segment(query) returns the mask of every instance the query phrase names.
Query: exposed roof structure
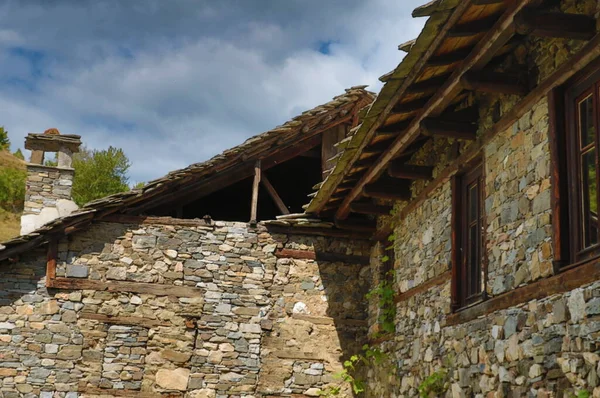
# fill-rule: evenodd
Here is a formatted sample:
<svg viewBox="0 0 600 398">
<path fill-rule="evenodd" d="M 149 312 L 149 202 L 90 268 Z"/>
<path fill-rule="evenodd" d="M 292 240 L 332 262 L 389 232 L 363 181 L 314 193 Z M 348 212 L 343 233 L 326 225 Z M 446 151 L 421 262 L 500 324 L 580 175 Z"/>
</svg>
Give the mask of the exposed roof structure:
<svg viewBox="0 0 600 398">
<path fill-rule="evenodd" d="M 430 16 L 418 38 L 398 46 L 408 53 L 396 68 L 380 78 L 385 84 L 352 136 L 340 144 L 344 149 L 332 171 L 305 208 L 307 213 L 336 220 L 337 225 L 351 224 L 352 215 L 383 214 L 389 207 L 381 206 L 372 200 L 385 199 L 408 201 L 411 197 L 411 181 L 436 178 L 433 165 L 411 164 L 409 159 L 427 142 L 436 136 L 478 143 L 483 132 L 478 131 L 478 108 L 464 105 L 472 92 L 527 96 L 533 83 L 529 81 L 517 70 L 498 73 L 494 69 L 525 40 L 527 35 L 583 40 L 591 40 L 596 33 L 594 19 L 586 15 L 560 13 L 556 8 L 556 2 L 547 4 L 540 0 L 507 1 L 499 0 L 435 0 L 414 10 L 413 17 Z M 373 221 L 370 228 L 376 229 Z"/>
<path fill-rule="evenodd" d="M 185 168 L 170 172 L 165 176 L 150 182 L 142 188 L 108 196 L 88 203 L 80 210 L 68 216 L 49 223 L 32 233 L 15 238 L 0 245 L 0 259 L 11 257 L 17 253 L 46 242 L 52 234 L 69 233 L 78 228 L 116 213 L 134 215 L 144 214 L 145 210 L 185 195 L 192 195 L 200 190 L 204 193 L 211 189 L 218 189 L 231 182 L 245 178 L 253 173 L 253 165 L 257 159 L 262 159 L 263 167 L 268 168 L 295 156 L 304 149 L 314 146 L 314 139 L 322 132 L 342 123 L 358 124 L 357 113 L 374 100 L 374 93 L 365 90 L 365 86 L 357 86 L 346 90 L 344 94 L 335 97 L 329 102 L 307 111 L 278 127 L 248 139 L 243 143 L 224 152 L 204 162 L 193 164 Z"/>
</svg>

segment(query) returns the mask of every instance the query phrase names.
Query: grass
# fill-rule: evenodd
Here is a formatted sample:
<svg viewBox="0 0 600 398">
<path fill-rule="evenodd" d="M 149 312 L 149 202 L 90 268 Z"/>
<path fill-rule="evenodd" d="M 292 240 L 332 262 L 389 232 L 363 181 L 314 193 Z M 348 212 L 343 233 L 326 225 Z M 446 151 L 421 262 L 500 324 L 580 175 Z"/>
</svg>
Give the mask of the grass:
<svg viewBox="0 0 600 398">
<path fill-rule="evenodd" d="M 20 214 L 10 212 L 4 209 L 0 208 L 0 242 L 2 242 L 20 235 Z M 16 157 L 7 151 L 0 151 L 0 168 L 9 168 L 25 170 L 26 164 L 24 161 Z"/>
<path fill-rule="evenodd" d="M 0 242 L 6 241 L 19 235 L 20 235 L 20 215 L 16 214 L 0 209 Z"/>
</svg>

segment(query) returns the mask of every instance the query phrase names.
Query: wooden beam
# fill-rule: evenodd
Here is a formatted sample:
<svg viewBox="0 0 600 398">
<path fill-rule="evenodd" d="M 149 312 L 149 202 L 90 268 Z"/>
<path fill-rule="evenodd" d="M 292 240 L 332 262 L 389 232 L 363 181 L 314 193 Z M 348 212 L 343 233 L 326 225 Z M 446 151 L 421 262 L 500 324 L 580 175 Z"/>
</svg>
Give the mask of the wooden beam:
<svg viewBox="0 0 600 398">
<path fill-rule="evenodd" d="M 396 223 L 402 220 L 424 202 L 432 192 L 446 183 L 466 164 L 481 154 L 481 149 L 500 132 L 505 131 L 517 120 L 529 111 L 537 103 L 553 89 L 563 84 L 574 75 L 586 67 L 600 55 L 600 34 L 598 34 L 567 62 L 562 65 L 543 81 L 524 98 L 503 115 L 501 119 L 489 130 L 484 133 L 477 142 L 471 145 L 467 151 L 462 154 L 442 171 L 406 206 L 402 210 L 398 216 L 388 222 L 387 226 L 380 229 L 373 239 L 378 240 L 386 239 L 392 232 L 391 223 Z M 600 62 L 596 61 L 595 67 L 600 67 Z"/>
<path fill-rule="evenodd" d="M 374 215 L 389 215 L 393 207 L 385 205 L 379 205 L 372 203 L 361 203 L 355 202 L 350 205 L 351 211 L 355 213 L 361 214 Z"/>
<path fill-rule="evenodd" d="M 416 287 L 410 289 L 402 293 L 397 294 L 394 298 L 394 302 L 397 303 L 408 300 L 410 298 L 416 295 L 424 292 L 430 289 L 435 286 L 441 285 L 450 281 L 451 277 L 451 271 L 447 271 L 443 273 L 424 282 Z"/>
<path fill-rule="evenodd" d="M 393 161 L 388 168 L 388 175 L 394 178 L 397 178 L 413 180 L 428 180 L 432 179 L 433 167 L 429 166 L 408 165 L 403 162 Z"/>
<path fill-rule="evenodd" d="M 350 264 L 370 265 L 370 257 L 366 256 L 348 255 L 340 253 L 315 251 L 309 250 L 284 249 L 277 249 L 274 254 L 278 258 L 285 258 L 304 259 L 320 261 L 335 262 L 344 262 Z"/>
<path fill-rule="evenodd" d="M 254 176 L 252 192 L 251 205 L 251 211 L 250 224 L 256 224 L 257 222 L 258 201 L 259 187 L 262 173 L 261 168 L 261 161 L 260 159 L 256 161 L 254 168 Z"/>
<path fill-rule="evenodd" d="M 393 140 L 390 140 L 386 141 L 381 141 L 375 144 L 367 146 L 363 151 L 363 154 L 367 155 L 368 154 L 378 154 L 384 151 L 392 144 Z"/>
<path fill-rule="evenodd" d="M 106 216 L 101 217 L 99 221 L 126 224 L 160 225 L 187 226 L 200 227 L 204 227 L 207 229 L 211 229 L 212 221 L 201 219 L 183 219 L 168 217 L 144 216 L 139 216 L 124 214 L 111 214 Z"/>
<path fill-rule="evenodd" d="M 530 35 L 553 38 L 558 38 L 584 40 L 590 40 L 596 33 L 596 21 L 594 17 L 581 14 L 560 13 L 554 12 L 542 12 L 532 9 L 527 9 L 519 13 L 515 18 L 515 24 L 517 33 L 524 35 Z"/>
<path fill-rule="evenodd" d="M 425 98 L 421 98 L 405 103 L 399 103 L 394 106 L 392 113 L 395 114 L 403 114 L 412 113 L 418 111 L 427 103 L 429 99 L 428 97 L 423 97 Z"/>
<path fill-rule="evenodd" d="M 437 67 L 448 66 L 462 61 L 469 55 L 473 48 L 463 48 L 456 51 L 441 55 L 432 57 L 427 61 L 426 65 L 429 67 Z"/>
<path fill-rule="evenodd" d="M 363 187 L 380 174 L 390 161 L 409 146 L 420 134 L 421 121 L 428 117 L 439 115 L 445 108 L 462 90 L 459 82 L 466 71 L 473 69 L 477 70 L 483 67 L 511 38 L 514 34 L 514 17 L 528 5 L 536 3 L 540 0 L 523 0 L 512 4 L 508 9 L 478 43 L 473 51 L 463 62 L 460 69 L 456 69 L 435 95 L 411 123 L 404 134 L 398 136 L 392 145 L 377 160 L 363 176 L 352 191 L 348 194 L 336 213 L 338 219 L 345 219 L 350 212 L 349 206 L 363 191 Z M 406 90 L 404 83 L 389 101 L 391 102 L 377 118 L 371 128 L 373 132 L 378 129 L 379 125 L 386 119 L 394 104 Z M 460 12 L 456 17 L 457 21 L 467 7 L 471 6 L 470 2 L 461 2 L 453 13 Z M 425 63 L 430 54 L 422 61 Z M 447 24 L 444 29 L 450 29 Z M 407 84 L 412 83 L 408 79 Z"/>
<path fill-rule="evenodd" d="M 46 274 L 46 287 L 51 286 L 53 280 L 56 279 L 56 271 L 58 252 L 58 243 L 56 238 L 52 238 L 48 243 L 47 259 Z"/>
<path fill-rule="evenodd" d="M 441 75 L 425 80 L 417 82 L 413 84 L 405 91 L 409 94 L 433 94 L 446 82 L 450 75 Z"/>
<path fill-rule="evenodd" d="M 264 172 L 261 172 L 261 182 L 266 189 L 278 208 L 281 214 L 290 214 L 289 209 L 285 205 L 281 198 L 276 191 Z"/>
<path fill-rule="evenodd" d="M 95 320 L 100 322 L 109 324 L 128 325 L 141 326 L 147 328 L 153 328 L 161 326 L 167 327 L 171 327 L 174 325 L 172 323 L 144 317 L 128 316 L 112 316 L 98 313 L 80 312 L 79 315 L 79 319 Z"/>
<path fill-rule="evenodd" d="M 500 16 L 498 15 L 492 15 L 492 16 L 459 25 L 456 26 L 449 31 L 448 37 L 469 37 L 485 33 L 493 26 Z"/>
<path fill-rule="evenodd" d="M 525 95 L 528 91 L 527 85 L 523 82 L 523 78 L 521 76 L 507 73 L 483 72 L 467 72 L 461 78 L 461 83 L 462 87 L 468 90 L 499 94 Z"/>
<path fill-rule="evenodd" d="M 274 226 L 266 224 L 268 232 L 275 233 L 293 235 L 320 236 L 351 239 L 362 240 L 367 240 L 371 237 L 372 231 L 365 233 L 361 231 L 350 231 L 333 228 L 300 227 L 292 227 Z"/>
<path fill-rule="evenodd" d="M 159 296 L 190 297 L 204 297 L 205 290 L 199 288 L 161 284 L 136 282 L 114 281 L 106 282 L 93 280 L 74 278 L 64 278 L 60 277 L 53 280 L 50 287 L 60 289 L 96 290 L 98 291 L 121 292 L 127 292 L 149 294 Z"/>
<path fill-rule="evenodd" d="M 335 223 L 338 228 L 346 230 L 350 230 L 358 232 L 374 233 L 376 230 L 376 224 L 373 220 L 359 219 L 348 219 L 344 220 L 335 220 Z"/>
<path fill-rule="evenodd" d="M 366 185 L 363 190 L 363 195 L 369 197 L 378 199 L 408 201 L 411 197 L 410 187 L 400 183 L 397 180 L 382 178 L 379 181 Z"/>
<path fill-rule="evenodd" d="M 426 119 L 421 122 L 421 132 L 427 136 L 439 136 L 463 140 L 476 140 L 477 125 L 469 123 L 451 121 L 429 118 L 431 119 Z"/>
</svg>

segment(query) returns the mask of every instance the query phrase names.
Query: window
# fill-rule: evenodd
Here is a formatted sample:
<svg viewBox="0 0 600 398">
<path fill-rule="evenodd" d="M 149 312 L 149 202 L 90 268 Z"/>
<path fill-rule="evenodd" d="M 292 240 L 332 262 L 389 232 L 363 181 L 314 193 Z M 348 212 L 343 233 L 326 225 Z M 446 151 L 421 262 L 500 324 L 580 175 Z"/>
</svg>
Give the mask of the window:
<svg viewBox="0 0 600 398">
<path fill-rule="evenodd" d="M 598 151 L 599 145 L 599 126 L 600 76 L 596 73 L 579 80 L 569 86 L 565 93 L 566 118 L 567 170 L 569 205 L 569 219 L 572 230 L 570 234 L 570 264 L 600 255 L 600 243 L 599 239 L 600 221 L 598 217 L 598 207 L 600 198 L 598 197 L 599 161 Z"/>
<path fill-rule="evenodd" d="M 453 311 L 481 300 L 485 289 L 485 271 L 483 261 L 484 254 L 483 245 L 484 241 L 483 236 L 484 232 L 483 219 L 483 188 L 482 165 L 478 164 L 464 175 L 455 177 L 453 181 L 453 267 L 452 277 Z"/>
</svg>

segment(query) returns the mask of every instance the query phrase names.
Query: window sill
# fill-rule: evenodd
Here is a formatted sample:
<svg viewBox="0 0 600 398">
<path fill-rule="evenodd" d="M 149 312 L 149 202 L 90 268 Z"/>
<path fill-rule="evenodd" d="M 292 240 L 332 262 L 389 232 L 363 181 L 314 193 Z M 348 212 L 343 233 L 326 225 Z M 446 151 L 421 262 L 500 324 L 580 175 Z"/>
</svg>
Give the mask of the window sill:
<svg viewBox="0 0 600 398">
<path fill-rule="evenodd" d="M 494 297 L 491 297 L 486 300 L 460 310 L 447 316 L 446 321 L 446 326 L 451 326 L 468 322 L 475 319 L 488 314 L 534 300 L 544 298 L 553 295 L 567 292 L 586 284 L 591 283 L 600 279 L 600 258 L 597 257 L 581 263 L 574 264 L 557 275 L 545 278 Z"/>
</svg>

